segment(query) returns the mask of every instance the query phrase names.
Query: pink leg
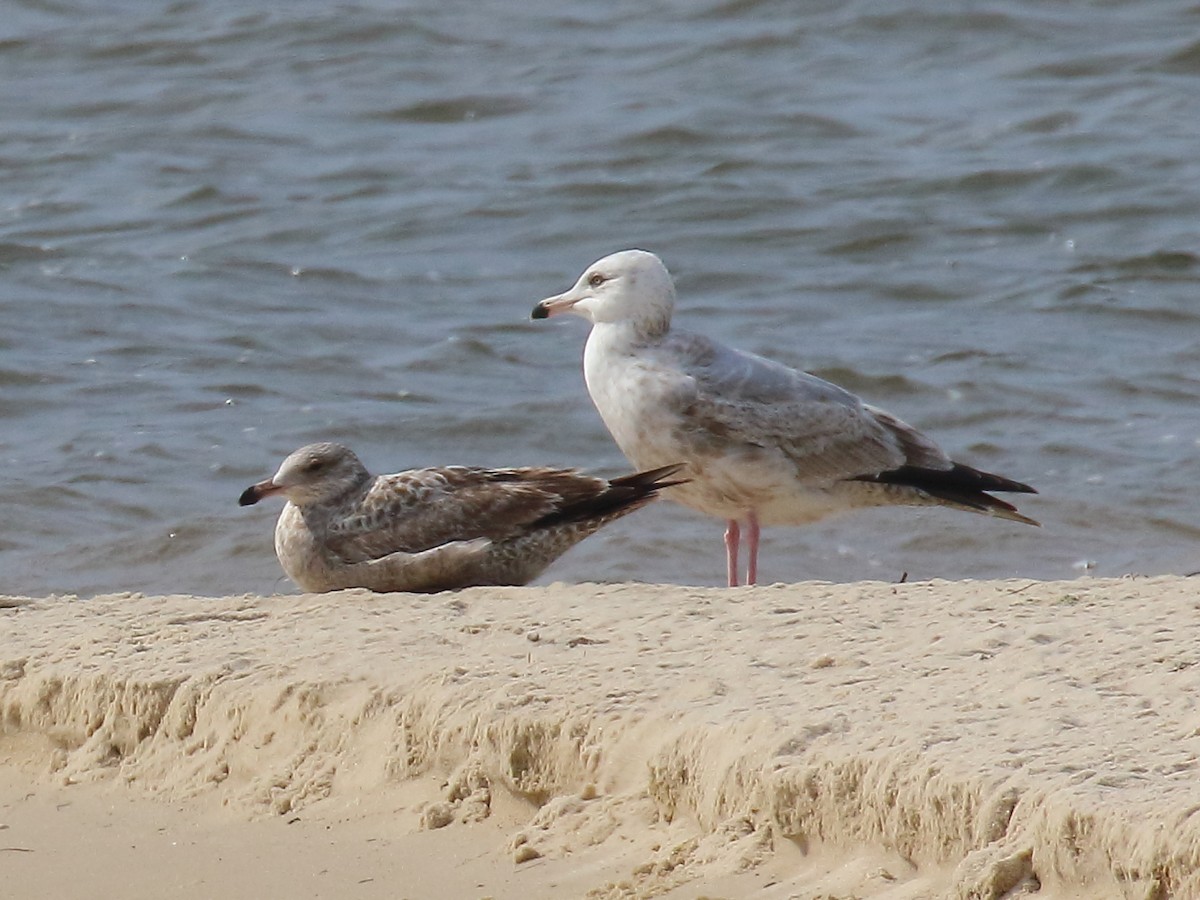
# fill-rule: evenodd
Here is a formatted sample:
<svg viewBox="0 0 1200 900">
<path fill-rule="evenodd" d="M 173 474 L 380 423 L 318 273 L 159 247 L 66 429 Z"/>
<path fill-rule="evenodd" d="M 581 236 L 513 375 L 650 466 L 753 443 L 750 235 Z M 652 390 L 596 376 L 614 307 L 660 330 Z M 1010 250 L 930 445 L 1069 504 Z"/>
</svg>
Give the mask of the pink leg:
<svg viewBox="0 0 1200 900">
<path fill-rule="evenodd" d="M 737 520 L 731 519 L 727 521 L 727 526 L 724 537 L 727 555 L 727 571 L 728 587 L 738 587 L 738 554 L 740 538 L 740 529 Z"/>
<path fill-rule="evenodd" d="M 755 511 L 750 511 L 747 518 L 748 531 L 747 538 L 748 560 L 746 585 L 755 585 L 757 581 L 757 563 L 760 529 Z"/>
</svg>

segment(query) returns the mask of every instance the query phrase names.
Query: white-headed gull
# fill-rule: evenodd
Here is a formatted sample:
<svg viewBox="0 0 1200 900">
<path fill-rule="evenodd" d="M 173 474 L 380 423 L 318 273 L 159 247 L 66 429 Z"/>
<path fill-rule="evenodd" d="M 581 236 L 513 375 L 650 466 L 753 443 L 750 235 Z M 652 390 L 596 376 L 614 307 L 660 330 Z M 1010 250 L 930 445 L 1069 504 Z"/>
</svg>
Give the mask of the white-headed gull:
<svg viewBox="0 0 1200 900">
<path fill-rule="evenodd" d="M 571 312 L 593 323 L 584 351 L 584 375 L 590 396 L 617 445 L 638 469 L 684 461 L 687 483 L 671 490 L 669 499 L 726 521 L 727 579 L 730 586 L 737 585 L 739 536 L 745 525 L 748 558 L 747 583 L 756 584 L 759 526 L 805 524 L 844 510 L 885 505 L 940 505 L 1037 525 L 988 491 L 1037 493 L 1031 486 L 953 462 L 932 440 L 904 422 L 832 383 L 764 358 L 721 345 L 701 335 L 670 329 L 676 292 L 669 273 L 657 255 L 641 250 L 627 250 L 610 255 L 589 266 L 570 290 L 538 302 L 531 316 L 536 319 Z"/>
</svg>

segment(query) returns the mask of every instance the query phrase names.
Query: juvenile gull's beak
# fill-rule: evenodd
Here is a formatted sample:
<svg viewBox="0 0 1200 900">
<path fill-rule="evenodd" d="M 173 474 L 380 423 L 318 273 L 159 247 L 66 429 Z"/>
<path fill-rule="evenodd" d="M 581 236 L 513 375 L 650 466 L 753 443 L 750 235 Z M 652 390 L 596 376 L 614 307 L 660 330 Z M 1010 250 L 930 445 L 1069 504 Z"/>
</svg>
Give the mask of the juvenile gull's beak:
<svg viewBox="0 0 1200 900">
<path fill-rule="evenodd" d="M 246 506 L 253 505 L 263 498 L 282 491 L 283 489 L 275 484 L 270 478 L 248 487 L 241 495 L 238 502 L 240 506 Z"/>
<path fill-rule="evenodd" d="M 531 314 L 531 319 L 545 319 L 557 314 L 568 312 L 581 298 L 572 296 L 569 292 L 544 299 L 535 305 Z"/>
</svg>

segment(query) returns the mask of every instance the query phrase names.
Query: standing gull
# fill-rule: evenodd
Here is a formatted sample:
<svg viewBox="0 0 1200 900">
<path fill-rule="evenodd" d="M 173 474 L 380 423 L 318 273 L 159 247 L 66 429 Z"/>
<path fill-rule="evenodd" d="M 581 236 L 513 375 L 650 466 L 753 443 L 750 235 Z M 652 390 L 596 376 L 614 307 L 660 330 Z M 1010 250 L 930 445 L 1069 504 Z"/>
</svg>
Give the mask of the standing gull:
<svg viewBox="0 0 1200 900">
<path fill-rule="evenodd" d="M 760 525 L 802 525 L 843 510 L 884 505 L 940 505 L 1038 525 L 986 491 L 1037 493 L 1032 487 L 952 461 L 933 441 L 901 420 L 831 383 L 764 358 L 727 347 L 700 335 L 670 329 L 675 293 L 669 273 L 657 255 L 629 249 L 606 257 L 591 265 L 568 292 L 542 300 L 533 309 L 534 320 L 570 311 L 593 323 L 584 351 L 584 376 L 592 400 L 621 451 L 639 469 L 682 459 L 689 482 L 671 492 L 671 499 L 706 514 L 725 519 L 728 585 L 737 586 L 740 536 L 745 525 L 748 562 L 746 583 L 756 584 Z"/>
<path fill-rule="evenodd" d="M 379 591 L 432 592 L 481 585 L 522 585 L 533 579 L 560 555 L 604 525 L 651 502 L 659 490 L 680 483 L 666 480 L 682 467 L 674 464 L 609 480 L 566 469 L 542 468 L 490 469 L 456 466 L 418 469 L 373 477 L 350 449 L 335 443 L 316 443 L 289 454 L 273 477 L 247 488 L 238 501 L 243 507 L 279 493 L 288 499 L 275 528 L 275 551 L 286 574 L 304 591 L 317 592 L 356 587 Z"/>
</svg>

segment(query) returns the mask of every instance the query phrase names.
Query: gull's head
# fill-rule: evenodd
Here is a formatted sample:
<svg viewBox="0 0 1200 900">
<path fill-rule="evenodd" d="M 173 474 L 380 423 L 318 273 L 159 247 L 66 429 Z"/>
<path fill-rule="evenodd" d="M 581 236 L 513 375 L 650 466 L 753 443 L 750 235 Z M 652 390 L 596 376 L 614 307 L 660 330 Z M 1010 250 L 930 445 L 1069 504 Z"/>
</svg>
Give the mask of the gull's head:
<svg viewBox="0 0 1200 900">
<path fill-rule="evenodd" d="M 540 301 L 533 309 L 532 318 L 539 319 L 569 312 L 580 316 L 595 324 L 631 323 L 647 333 L 663 333 L 668 329 L 674 304 L 674 287 L 669 273 L 657 255 L 637 249 L 618 252 L 599 260 L 588 267 L 571 289 L 564 293 Z"/>
<path fill-rule="evenodd" d="M 342 445 L 333 443 L 316 443 L 300 448 L 287 457 L 273 477 L 248 487 L 239 498 L 239 505 L 245 506 L 254 504 L 266 497 L 281 494 L 299 507 L 332 500 L 360 486 L 371 477 L 354 452 Z"/>
</svg>

